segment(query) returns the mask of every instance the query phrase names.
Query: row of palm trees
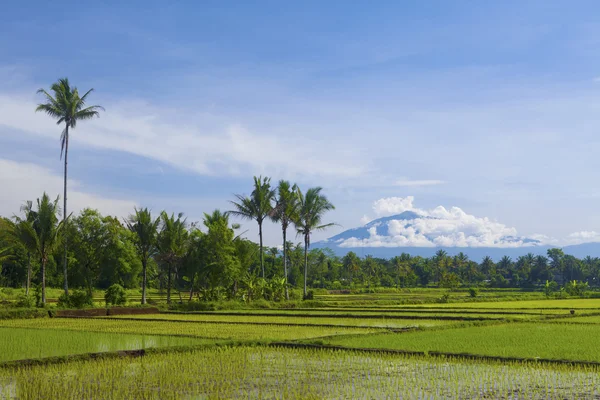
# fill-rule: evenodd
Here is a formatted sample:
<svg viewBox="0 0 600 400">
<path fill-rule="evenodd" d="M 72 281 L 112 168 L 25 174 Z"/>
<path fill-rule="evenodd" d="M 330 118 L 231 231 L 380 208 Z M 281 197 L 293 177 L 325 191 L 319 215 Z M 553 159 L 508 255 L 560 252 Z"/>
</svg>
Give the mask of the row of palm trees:
<svg viewBox="0 0 600 400">
<path fill-rule="evenodd" d="M 284 277 L 286 281 L 286 299 L 290 299 L 287 289 L 287 279 L 288 275 L 286 247 L 287 239 L 287 230 L 292 223 L 295 227 L 298 235 L 302 236 L 304 240 L 304 256 L 305 260 L 304 273 L 304 286 L 303 291 L 305 298 L 307 293 L 307 280 L 308 252 L 310 245 L 310 237 L 313 232 L 331 227 L 335 223 L 324 223 L 323 218 L 325 213 L 336 208 L 322 193 L 322 187 L 309 188 L 304 194 L 296 184 L 292 185 L 287 180 L 280 180 L 276 188 L 272 188 L 270 177 L 254 177 L 254 187 L 250 196 L 236 195 L 237 201 L 231 202 L 235 209 L 228 213 L 243 219 L 256 221 L 258 225 L 260 257 L 260 262 L 263 278 L 265 278 L 263 239 L 263 222 L 269 219 L 281 225 L 283 242 Z"/>
</svg>

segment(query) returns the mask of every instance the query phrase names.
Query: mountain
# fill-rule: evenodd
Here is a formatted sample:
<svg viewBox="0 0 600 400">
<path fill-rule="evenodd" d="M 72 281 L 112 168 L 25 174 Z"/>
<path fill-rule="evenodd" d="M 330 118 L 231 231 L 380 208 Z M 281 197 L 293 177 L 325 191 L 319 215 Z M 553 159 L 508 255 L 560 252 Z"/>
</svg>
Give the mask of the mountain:
<svg viewBox="0 0 600 400">
<path fill-rule="evenodd" d="M 487 255 L 497 261 L 505 255 L 513 259 L 531 253 L 535 255 L 546 255 L 548 249 L 558 246 L 548 246 L 534 238 L 517 236 L 515 232 L 501 228 L 494 231 L 488 228 L 494 224 L 488 221 L 480 226 L 472 226 L 464 223 L 459 219 L 440 218 L 411 211 L 405 211 L 399 214 L 376 219 L 361 227 L 350 229 L 322 241 L 313 243 L 313 248 L 329 248 L 341 257 L 351 250 L 360 256 L 371 255 L 375 257 L 390 258 L 406 252 L 414 256 L 430 257 L 440 250 L 444 250 L 451 256 L 463 251 L 471 260 L 480 260 Z M 580 258 L 588 256 L 600 257 L 600 243 L 586 243 L 562 247 L 564 252 Z"/>
</svg>

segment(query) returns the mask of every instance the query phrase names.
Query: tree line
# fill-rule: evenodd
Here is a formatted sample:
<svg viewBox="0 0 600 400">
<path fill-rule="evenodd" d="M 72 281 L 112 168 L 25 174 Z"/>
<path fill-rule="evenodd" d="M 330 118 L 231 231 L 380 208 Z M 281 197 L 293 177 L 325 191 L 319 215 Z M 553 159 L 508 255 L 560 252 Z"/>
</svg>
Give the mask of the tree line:
<svg viewBox="0 0 600 400">
<path fill-rule="evenodd" d="M 310 188 L 304 192 L 298 186 L 282 180 L 273 188 L 270 178 L 255 177 L 253 190 L 249 196 L 237 195 L 231 210 L 223 212 L 219 210 L 204 214 L 203 222 L 188 223 L 182 212 L 176 215 L 163 211 L 154 216 L 149 208 L 135 209 L 131 215 L 122 221 L 115 217 L 101 215 L 97 210 L 84 209 L 76 216 L 70 216 L 65 219 L 59 204 L 59 197 L 53 200 L 45 192 L 35 203 L 30 201 L 22 205 L 20 215 L 0 219 L 0 247 L 3 257 L 0 261 L 0 284 L 15 287 L 23 286 L 29 296 L 32 281 L 39 285 L 41 304 L 46 303 L 46 286 L 63 286 L 68 297 L 66 280 L 77 287 L 84 288 L 91 297 L 94 288 L 106 288 L 114 284 L 132 288 L 142 286 L 142 304 L 147 303 L 147 287 L 156 287 L 166 289 L 167 302 L 171 303 L 173 290 L 182 298 L 182 291 L 189 291 L 190 301 L 196 293 L 199 299 L 212 300 L 239 298 L 247 300 L 262 298 L 273 300 L 289 299 L 290 274 L 293 286 L 303 283 L 303 296 L 307 295 L 310 241 L 312 233 L 333 225 L 323 222 L 324 214 L 335 207 L 327 200 L 320 187 Z M 282 230 L 282 244 L 280 248 L 267 248 L 267 258 L 272 260 L 267 264 L 263 242 L 263 225 L 267 220 L 279 224 Z M 239 224 L 230 222 L 231 216 L 257 221 L 259 237 L 258 244 L 242 237 Z M 303 244 L 294 245 L 286 239 L 291 226 L 303 240 Z M 67 270 L 60 271 L 58 260 L 66 260 Z M 303 253 L 303 257 L 297 258 L 299 248 Z"/>
</svg>

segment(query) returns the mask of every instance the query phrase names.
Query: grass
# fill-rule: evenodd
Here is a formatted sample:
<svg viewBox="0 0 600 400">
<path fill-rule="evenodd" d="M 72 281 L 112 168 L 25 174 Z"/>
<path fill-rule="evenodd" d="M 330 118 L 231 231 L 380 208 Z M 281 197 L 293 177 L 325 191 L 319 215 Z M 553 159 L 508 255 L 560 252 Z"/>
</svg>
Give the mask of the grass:
<svg viewBox="0 0 600 400">
<path fill-rule="evenodd" d="M 549 324 L 531 323 L 507 323 L 482 326 L 446 329 L 442 331 L 418 331 L 399 334 L 381 334 L 349 337 L 327 338 L 323 343 L 351 347 L 392 349 L 422 351 L 433 351 L 455 353 L 465 353 L 494 356 L 533 358 L 562 359 L 588 361 L 600 361 L 600 349 L 597 338 L 600 334 L 600 326 L 562 323 Z"/>
<path fill-rule="evenodd" d="M 76 332 L 51 329 L 47 330 L 19 328 L 0 328 L 0 362 L 23 359 L 64 356 L 76 354 L 141 349 L 172 346 L 189 346 L 201 344 L 206 341 L 194 338 L 144 335 L 121 335 L 106 333 L 82 332 Z"/>
<path fill-rule="evenodd" d="M 199 314 L 172 314 L 163 313 L 159 314 L 137 315 L 127 315 L 111 317 L 118 319 L 143 319 L 141 320 L 156 319 L 175 321 L 220 322 L 241 323 L 248 323 L 267 324 L 271 323 L 295 325 L 333 325 L 346 326 L 396 328 L 402 328 L 418 326 L 422 327 L 448 325 L 456 322 L 453 321 L 446 321 L 431 319 L 391 319 L 383 317 L 379 319 L 339 318 L 320 318 L 285 316 L 267 316 L 263 315 L 249 316 L 225 315 Z"/>
<path fill-rule="evenodd" d="M 47 330 L 55 329 L 91 332 L 118 333 L 153 335 L 173 335 L 199 337 L 210 339 L 261 341 L 271 341 L 302 339 L 336 335 L 363 334 L 377 332 L 382 330 L 375 328 L 359 328 L 304 326 L 252 325 L 209 323 L 196 324 L 171 321 L 156 321 L 105 319 L 53 318 L 54 319 L 30 320 L 12 320 L 0 321 L 0 327 L 23 328 L 37 328 Z"/>
<path fill-rule="evenodd" d="M 39 399 L 64 399 L 67 394 L 69 398 L 169 399 L 190 398 L 278 398 L 301 399 L 346 398 L 524 398 L 530 399 L 563 398 L 596 398 L 600 393 L 596 383 L 598 375 L 597 370 L 588 368 L 544 368 L 534 365 L 503 365 L 473 362 L 438 362 L 428 359 L 348 352 L 237 347 L 206 349 L 174 354 L 153 354 L 137 359 L 105 359 L 23 368 L 0 370 L 0 398 Z"/>
</svg>

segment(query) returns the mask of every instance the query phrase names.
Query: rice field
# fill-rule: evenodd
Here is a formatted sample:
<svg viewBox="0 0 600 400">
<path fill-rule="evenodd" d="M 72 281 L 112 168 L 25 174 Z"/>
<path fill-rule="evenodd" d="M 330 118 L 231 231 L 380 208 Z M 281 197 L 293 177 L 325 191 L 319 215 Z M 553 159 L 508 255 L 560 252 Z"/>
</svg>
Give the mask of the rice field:
<svg viewBox="0 0 600 400">
<path fill-rule="evenodd" d="M 600 326 L 563 323 L 550 324 L 544 323 L 509 323 L 446 329 L 441 331 L 418 331 L 399 334 L 382 334 L 348 337 L 337 337 L 327 338 L 323 343 L 358 348 L 375 348 L 431 352 L 466 353 L 482 355 L 507 357 L 540 358 L 562 360 L 600 361 L 600 348 L 597 343 L 600 332 Z"/>
<path fill-rule="evenodd" d="M 545 368 L 532 364 L 499 364 L 464 361 L 442 361 L 402 356 L 376 355 L 357 352 L 343 352 L 255 347 L 237 347 L 196 350 L 184 353 L 154 354 L 135 359 L 105 359 L 0 371 L 0 397 L 25 399 L 104 398 L 135 399 L 228 398 L 344 399 L 367 398 L 371 399 L 396 398 L 439 399 L 470 398 L 527 399 L 567 398 L 572 399 L 595 398 L 600 395 L 600 389 L 597 384 L 599 377 L 597 369 L 582 367 L 572 368 L 561 366 Z"/>
<path fill-rule="evenodd" d="M 272 325 L 272 324 L 295 325 L 303 326 L 307 325 L 316 326 L 326 325 L 356 327 L 368 327 L 400 329 L 414 327 L 425 327 L 449 325 L 457 322 L 452 321 L 433 319 L 391 319 L 384 316 L 377 318 L 340 318 L 330 317 L 320 318 L 289 316 L 282 316 L 256 315 L 252 316 L 242 315 L 187 314 L 171 314 L 163 313 L 158 315 L 154 314 L 142 315 L 126 315 L 110 317 L 112 319 L 131 320 L 129 319 L 175 321 L 208 323 L 212 322 L 219 323 L 252 324 Z"/>
<path fill-rule="evenodd" d="M 125 350 L 132 350 L 176 346 L 194 346 L 209 342 L 193 338 L 134 334 L 121 335 L 109 333 L 83 332 L 56 330 L 50 330 L 19 328 L 0 328 L 0 362 L 24 359 L 28 359 L 65 356 L 77 354 L 107 352 Z"/>
<path fill-rule="evenodd" d="M 309 326 L 254 325 L 230 323 L 205 323 L 201 324 L 185 323 L 179 323 L 175 321 L 156 321 L 130 320 L 79 318 L 53 318 L 55 319 L 32 320 L 10 320 L 0 321 L 0 327 L 25 328 L 37 328 L 45 331 L 55 329 L 77 331 L 122 334 L 163 335 L 176 336 L 199 337 L 207 339 L 246 341 L 276 341 L 314 338 L 339 335 L 365 334 L 383 331 L 377 328 L 333 327 Z"/>
<path fill-rule="evenodd" d="M 282 398 L 286 399 L 393 398 L 441 399 L 448 398 L 560 399 L 600 398 L 600 347 L 596 344 L 600 333 L 600 299 L 536 300 L 409 305 L 399 304 L 357 307 L 354 303 L 319 308 L 247 309 L 184 313 L 180 312 L 83 318 L 0 319 L 0 399 L 126 398 Z M 141 349 L 147 352 L 134 352 L 135 358 L 120 352 L 108 358 L 93 358 L 85 354 Z M 13 360 L 45 359 L 35 364 L 15 366 Z M 521 359 L 568 360 L 570 363 L 538 363 Z M 326 345 L 309 348 L 293 348 L 305 343 Z M 391 352 L 396 350 L 423 353 L 414 355 Z M 513 361 L 493 359 L 507 356 Z M 55 358 L 73 355 L 77 358 Z M 473 360 L 473 356 L 489 358 Z M 392 296 L 366 295 L 384 298 Z"/>
</svg>

